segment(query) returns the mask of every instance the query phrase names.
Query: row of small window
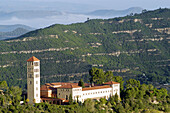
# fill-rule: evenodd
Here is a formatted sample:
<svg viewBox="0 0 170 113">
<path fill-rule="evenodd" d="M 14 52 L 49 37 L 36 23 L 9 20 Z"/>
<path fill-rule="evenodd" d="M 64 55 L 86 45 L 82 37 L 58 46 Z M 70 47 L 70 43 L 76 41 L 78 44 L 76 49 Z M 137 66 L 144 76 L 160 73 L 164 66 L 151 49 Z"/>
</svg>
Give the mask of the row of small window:
<svg viewBox="0 0 170 113">
<path fill-rule="evenodd" d="M 75 89 L 72 91 L 83 91 L 80 89 Z"/>
<path fill-rule="evenodd" d="M 27 62 L 28 66 L 32 66 L 33 64 L 33 62 L 28 62 L 28 64 Z M 34 66 L 39 66 L 39 62 L 34 62 Z"/>
<path fill-rule="evenodd" d="M 32 81 L 30 81 L 30 84 L 32 84 Z M 38 84 L 38 81 L 36 81 L 36 84 Z"/>
<path fill-rule="evenodd" d="M 35 76 L 32 74 L 28 74 L 28 78 L 33 78 Z M 36 79 L 37 78 L 41 76 L 38 74 L 35 75 Z"/>
<path fill-rule="evenodd" d="M 107 90 L 109 91 L 101 91 L 90 93 L 86 93 L 82 95 L 90 95 L 95 94 L 106 93 L 113 92 L 110 90 L 111 91 Z"/>
<path fill-rule="evenodd" d="M 28 72 L 32 72 L 33 71 L 32 68 L 28 68 Z M 34 72 L 39 72 L 39 69 L 34 69 Z"/>
<path fill-rule="evenodd" d="M 69 91 L 69 89 L 61 89 L 61 91 Z"/>
</svg>

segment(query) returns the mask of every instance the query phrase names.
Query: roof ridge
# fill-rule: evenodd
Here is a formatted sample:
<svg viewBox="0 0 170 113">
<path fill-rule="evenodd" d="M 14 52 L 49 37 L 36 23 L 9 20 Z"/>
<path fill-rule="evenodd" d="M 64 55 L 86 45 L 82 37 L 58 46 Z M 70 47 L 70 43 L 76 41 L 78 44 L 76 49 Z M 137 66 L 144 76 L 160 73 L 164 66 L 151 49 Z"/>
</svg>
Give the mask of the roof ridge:
<svg viewBox="0 0 170 113">
<path fill-rule="evenodd" d="M 34 56 L 33 56 L 27 60 L 27 62 L 40 61 L 39 59 Z"/>
</svg>

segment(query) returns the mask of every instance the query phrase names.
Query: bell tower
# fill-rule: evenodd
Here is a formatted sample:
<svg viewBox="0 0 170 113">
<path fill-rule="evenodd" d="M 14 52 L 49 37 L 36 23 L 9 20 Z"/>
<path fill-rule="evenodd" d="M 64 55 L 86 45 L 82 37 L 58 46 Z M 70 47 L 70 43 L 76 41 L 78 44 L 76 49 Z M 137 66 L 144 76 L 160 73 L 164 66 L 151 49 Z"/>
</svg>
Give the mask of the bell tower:
<svg viewBox="0 0 170 113">
<path fill-rule="evenodd" d="M 36 103 L 40 103 L 40 60 L 33 56 L 31 58 L 27 60 L 27 98 L 29 99 L 29 103 L 31 104 Z"/>
</svg>

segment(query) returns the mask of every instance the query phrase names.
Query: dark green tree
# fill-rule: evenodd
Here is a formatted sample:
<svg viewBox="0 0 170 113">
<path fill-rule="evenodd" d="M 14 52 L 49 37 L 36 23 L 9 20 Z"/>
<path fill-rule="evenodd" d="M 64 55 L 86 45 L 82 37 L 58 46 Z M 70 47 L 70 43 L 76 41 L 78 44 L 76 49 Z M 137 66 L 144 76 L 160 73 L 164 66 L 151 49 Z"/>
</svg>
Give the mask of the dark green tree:
<svg viewBox="0 0 170 113">
<path fill-rule="evenodd" d="M 103 84 L 105 81 L 105 75 L 102 69 L 100 69 L 93 67 L 93 68 L 89 70 L 89 73 L 91 77 L 90 80 L 91 83 L 99 84 Z"/>
<path fill-rule="evenodd" d="M 84 85 L 84 82 L 82 78 L 78 83 L 78 86 L 81 86 L 82 88 L 86 87 Z"/>
<path fill-rule="evenodd" d="M 89 112 L 94 112 L 95 110 L 94 104 L 95 106 L 95 104 L 93 100 L 92 99 L 88 99 L 84 101 L 86 102 L 83 103 L 83 105 L 88 111 Z"/>
<path fill-rule="evenodd" d="M 133 79 L 128 79 L 130 80 L 126 81 L 126 88 L 139 87 L 140 87 L 140 81 Z"/>
<path fill-rule="evenodd" d="M 70 94 L 69 97 L 69 104 L 72 105 L 73 103 L 72 94 Z"/>
</svg>

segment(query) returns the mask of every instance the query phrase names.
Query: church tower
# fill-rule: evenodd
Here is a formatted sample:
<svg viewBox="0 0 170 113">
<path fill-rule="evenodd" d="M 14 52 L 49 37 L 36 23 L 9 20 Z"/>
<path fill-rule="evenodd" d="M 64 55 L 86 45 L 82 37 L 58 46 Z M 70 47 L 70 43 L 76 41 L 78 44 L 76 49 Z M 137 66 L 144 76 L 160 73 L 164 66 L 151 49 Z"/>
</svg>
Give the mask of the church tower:
<svg viewBox="0 0 170 113">
<path fill-rule="evenodd" d="M 31 58 L 27 60 L 27 98 L 29 99 L 29 103 L 31 104 L 36 103 L 40 103 L 40 60 L 33 56 Z"/>
</svg>

